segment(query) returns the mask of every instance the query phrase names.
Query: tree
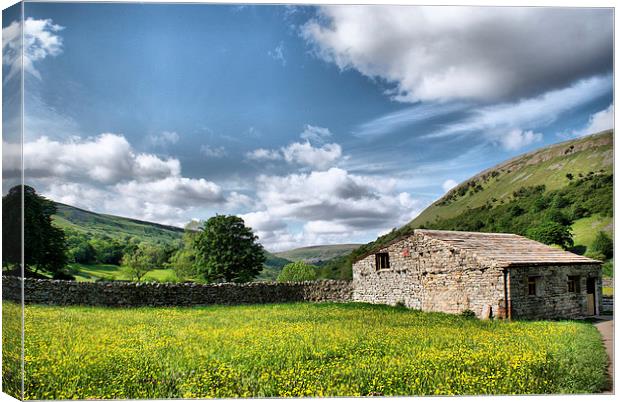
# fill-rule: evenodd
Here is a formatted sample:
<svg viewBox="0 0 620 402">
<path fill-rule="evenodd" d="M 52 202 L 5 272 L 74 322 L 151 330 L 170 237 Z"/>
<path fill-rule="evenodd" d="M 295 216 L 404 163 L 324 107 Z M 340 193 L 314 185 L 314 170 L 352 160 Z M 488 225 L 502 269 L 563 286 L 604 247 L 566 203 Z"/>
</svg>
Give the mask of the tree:
<svg viewBox="0 0 620 402">
<path fill-rule="evenodd" d="M 160 251 L 154 246 L 147 243 L 141 243 L 134 251 L 124 255 L 122 261 L 125 271 L 129 274 L 131 278 L 139 282 L 143 278 L 145 274 L 159 266 L 157 264 Z"/>
<path fill-rule="evenodd" d="M 302 261 L 297 261 L 292 263 L 285 265 L 280 273 L 277 278 L 277 282 L 292 282 L 311 281 L 317 279 L 317 267 L 308 264 Z"/>
<path fill-rule="evenodd" d="M 591 252 L 604 256 L 604 259 L 609 259 L 613 257 L 613 241 L 604 231 L 599 231 L 595 239 L 592 244 L 591 248 Z"/>
<path fill-rule="evenodd" d="M 545 221 L 537 226 L 528 229 L 526 233 L 527 237 L 540 242 L 551 245 L 552 244 L 559 245 L 566 250 L 574 245 L 570 228 L 568 225 L 563 225 L 560 223 L 552 221 Z"/>
<path fill-rule="evenodd" d="M 196 250 L 194 247 L 195 239 L 199 233 L 200 225 L 199 221 L 192 220 L 185 226 L 185 230 L 179 246 L 171 255 L 168 266 L 172 268 L 175 272 L 177 277 L 182 280 L 196 279 Z"/>
<path fill-rule="evenodd" d="M 2 198 L 3 210 L 3 247 L 4 261 L 10 264 L 17 265 L 21 263 L 21 246 L 22 224 L 23 223 L 24 251 L 24 266 L 56 273 L 63 269 L 67 263 L 67 246 L 64 232 L 52 225 L 52 215 L 56 213 L 56 207 L 53 202 L 37 194 L 33 187 L 19 185 L 10 189 L 8 193 Z M 23 195 L 23 222 L 22 221 L 22 193 Z"/>
<path fill-rule="evenodd" d="M 103 236 L 94 238 L 89 242 L 95 251 L 95 258 L 97 263 L 104 264 L 120 265 L 127 246 L 122 244 L 117 240 L 105 235 Z"/>
<path fill-rule="evenodd" d="M 205 222 L 202 228 L 195 236 L 193 246 L 196 251 L 196 274 L 208 282 L 247 282 L 256 277 L 262 269 L 265 258 L 263 247 L 257 242 L 258 238 L 251 229 L 245 226 L 243 219 L 235 216 L 216 215 Z"/>
</svg>

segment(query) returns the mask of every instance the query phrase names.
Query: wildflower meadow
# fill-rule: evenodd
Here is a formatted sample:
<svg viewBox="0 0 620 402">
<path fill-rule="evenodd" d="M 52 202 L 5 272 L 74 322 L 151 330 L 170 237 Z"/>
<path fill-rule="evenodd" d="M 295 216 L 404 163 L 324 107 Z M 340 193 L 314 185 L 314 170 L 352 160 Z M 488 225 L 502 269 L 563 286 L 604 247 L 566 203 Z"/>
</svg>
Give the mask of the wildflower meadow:
<svg viewBox="0 0 620 402">
<path fill-rule="evenodd" d="M 430 395 L 587 393 L 599 391 L 605 387 L 607 358 L 596 329 L 589 323 L 572 321 L 556 322 L 520 322 L 486 321 L 439 313 L 425 313 L 404 308 L 361 304 L 286 304 L 189 308 L 117 308 L 25 306 L 25 399 L 173 398 L 410 395 Z M 19 367 L 11 356 L 19 354 L 18 343 L 10 342 L 5 345 L 4 377 L 9 380 L 7 391 L 19 389 Z M 3 328 L 5 338 L 19 334 L 19 322 L 6 320 Z M 21 306 L 4 302 L 4 316 L 18 316 Z"/>
</svg>

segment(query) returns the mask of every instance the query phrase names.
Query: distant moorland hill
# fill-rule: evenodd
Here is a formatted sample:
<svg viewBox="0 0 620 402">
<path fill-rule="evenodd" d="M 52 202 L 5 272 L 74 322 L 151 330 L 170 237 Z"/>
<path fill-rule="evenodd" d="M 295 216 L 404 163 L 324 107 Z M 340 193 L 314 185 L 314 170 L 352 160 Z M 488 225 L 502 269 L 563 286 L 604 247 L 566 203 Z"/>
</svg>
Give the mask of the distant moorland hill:
<svg viewBox="0 0 620 402">
<path fill-rule="evenodd" d="M 336 245 L 323 245 L 303 247 L 281 252 L 274 253 L 276 256 L 293 261 L 303 261 L 312 264 L 320 264 L 334 258 L 349 254 L 353 250 L 359 247 L 361 244 L 338 244 Z"/>
</svg>

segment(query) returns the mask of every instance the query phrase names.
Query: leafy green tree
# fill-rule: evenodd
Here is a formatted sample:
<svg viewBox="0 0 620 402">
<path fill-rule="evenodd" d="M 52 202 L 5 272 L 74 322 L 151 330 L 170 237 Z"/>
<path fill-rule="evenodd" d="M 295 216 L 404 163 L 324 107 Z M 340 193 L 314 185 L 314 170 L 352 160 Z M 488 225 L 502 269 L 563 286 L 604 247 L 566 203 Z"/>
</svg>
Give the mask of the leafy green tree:
<svg viewBox="0 0 620 402">
<path fill-rule="evenodd" d="M 528 229 L 526 233 L 527 237 L 540 242 L 551 245 L 553 244 L 558 245 L 565 249 L 571 248 L 574 244 L 570 227 L 557 222 L 550 221 L 546 221 L 532 228 Z"/>
<path fill-rule="evenodd" d="M 120 265 L 122 261 L 125 249 L 125 245 L 121 244 L 118 240 L 105 236 L 93 238 L 90 242 L 95 251 L 95 258 L 97 263 L 104 264 Z"/>
<path fill-rule="evenodd" d="M 147 243 L 141 243 L 134 251 L 123 256 L 122 262 L 125 272 L 128 273 L 131 278 L 139 282 L 143 278 L 145 274 L 157 267 L 159 251 L 157 247 Z"/>
<path fill-rule="evenodd" d="M 8 193 L 2 198 L 3 216 L 3 261 L 9 265 L 19 265 L 21 261 L 22 209 L 22 189 L 23 191 L 23 207 L 24 263 L 26 267 L 57 273 L 67 265 L 67 246 L 64 232 L 52 225 L 52 215 L 57 211 L 54 203 L 36 193 L 35 189 L 29 186 L 18 185 L 10 189 Z"/>
<path fill-rule="evenodd" d="M 258 238 L 251 229 L 245 226 L 243 219 L 235 216 L 216 215 L 205 222 L 201 230 L 196 234 L 193 246 L 196 251 L 196 274 L 208 282 L 246 282 L 251 280 L 259 274 L 263 267 L 265 260 L 264 250 L 261 244 L 257 242 Z"/>
<path fill-rule="evenodd" d="M 592 244 L 591 249 L 592 252 L 602 255 L 605 259 L 609 259 L 613 257 L 613 241 L 604 231 L 599 231 L 595 239 Z"/>
<path fill-rule="evenodd" d="M 292 263 L 285 265 L 280 273 L 277 278 L 277 282 L 292 282 L 311 281 L 317 279 L 317 267 L 308 264 L 302 261 L 297 261 Z"/>
<path fill-rule="evenodd" d="M 197 221 L 191 221 L 186 225 L 183 237 L 178 248 L 171 255 L 168 266 L 172 268 L 175 272 L 177 277 L 181 280 L 186 280 L 195 279 L 197 275 L 196 264 L 197 254 L 194 245 L 195 241 L 200 229 L 200 223 Z"/>
</svg>

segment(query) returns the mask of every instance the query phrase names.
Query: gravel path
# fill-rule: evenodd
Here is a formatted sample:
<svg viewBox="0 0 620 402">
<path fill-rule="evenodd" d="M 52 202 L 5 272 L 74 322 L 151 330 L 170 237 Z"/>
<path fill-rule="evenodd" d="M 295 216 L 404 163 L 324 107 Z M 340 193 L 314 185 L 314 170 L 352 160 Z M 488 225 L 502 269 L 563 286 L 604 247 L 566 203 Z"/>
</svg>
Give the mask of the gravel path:
<svg viewBox="0 0 620 402">
<path fill-rule="evenodd" d="M 599 321 L 594 324 L 600 332 L 602 336 L 604 345 L 608 354 L 610 363 L 608 368 L 611 379 L 611 384 L 609 392 L 614 393 L 614 386 L 613 382 L 614 376 L 614 364 L 613 343 L 614 335 L 613 316 L 598 316 Z"/>
</svg>

